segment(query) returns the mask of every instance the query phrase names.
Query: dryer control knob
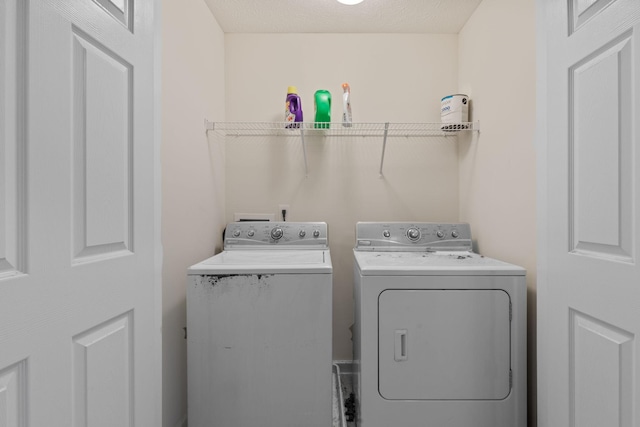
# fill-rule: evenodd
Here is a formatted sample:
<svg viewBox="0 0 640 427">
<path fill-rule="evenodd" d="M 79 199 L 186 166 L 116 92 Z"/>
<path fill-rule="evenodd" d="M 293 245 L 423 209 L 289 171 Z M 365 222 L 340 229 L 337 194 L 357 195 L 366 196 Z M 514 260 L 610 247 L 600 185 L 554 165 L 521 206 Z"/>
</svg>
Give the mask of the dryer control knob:
<svg viewBox="0 0 640 427">
<path fill-rule="evenodd" d="M 383 231 L 383 235 L 385 238 L 389 238 L 390 236 L 391 235 L 389 230 L 385 230 Z"/>
<path fill-rule="evenodd" d="M 453 238 L 457 238 L 459 237 L 459 233 L 455 230 L 454 229 L 451 233 L 451 235 Z"/>
<path fill-rule="evenodd" d="M 317 238 L 321 235 L 320 234 L 319 230 L 314 230 L 313 233 L 313 237 L 315 238 Z"/>
<path fill-rule="evenodd" d="M 444 238 L 444 232 L 440 230 L 438 232 L 437 230 L 437 234 L 436 232 L 437 237 L 441 239 Z"/>
<path fill-rule="evenodd" d="M 234 230 L 232 234 L 233 234 L 234 237 L 239 237 L 241 233 L 240 230 Z"/>
<path fill-rule="evenodd" d="M 276 227 L 271 230 L 270 234 L 273 240 L 278 240 L 283 237 L 283 232 L 282 228 L 278 227 Z"/>
<path fill-rule="evenodd" d="M 420 230 L 419 230 L 416 228 L 410 228 L 407 232 L 407 236 L 411 241 L 415 241 L 419 239 L 420 237 Z"/>
</svg>

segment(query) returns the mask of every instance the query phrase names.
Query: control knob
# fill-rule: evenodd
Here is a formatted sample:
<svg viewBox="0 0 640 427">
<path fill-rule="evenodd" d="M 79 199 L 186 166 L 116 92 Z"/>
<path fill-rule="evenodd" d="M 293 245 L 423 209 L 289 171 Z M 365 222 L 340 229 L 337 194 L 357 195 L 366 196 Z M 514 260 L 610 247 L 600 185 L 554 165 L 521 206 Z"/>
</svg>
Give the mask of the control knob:
<svg viewBox="0 0 640 427">
<path fill-rule="evenodd" d="M 247 234 L 248 236 L 249 237 L 253 237 L 255 234 L 254 230 L 249 230 Z"/>
<path fill-rule="evenodd" d="M 272 229 L 270 233 L 272 239 L 274 240 L 278 240 L 283 237 L 283 232 L 282 228 L 278 227 L 276 227 Z"/>
<path fill-rule="evenodd" d="M 389 238 L 390 236 L 391 235 L 389 230 L 385 230 L 383 231 L 383 235 L 385 238 Z"/>
<path fill-rule="evenodd" d="M 419 239 L 420 237 L 420 230 L 419 230 L 416 228 L 409 228 L 409 230 L 407 232 L 407 236 L 411 241 L 415 241 Z"/>
<path fill-rule="evenodd" d="M 459 233 L 455 230 L 454 229 L 451 233 L 451 235 L 453 238 L 457 238 L 459 237 Z"/>
<path fill-rule="evenodd" d="M 304 238 L 306 235 L 306 231 L 304 230 L 300 230 L 299 232 L 299 236 L 300 238 Z"/>
<path fill-rule="evenodd" d="M 444 232 L 440 230 L 438 230 L 436 234 L 439 239 L 440 237 L 440 239 L 444 238 Z"/>
<path fill-rule="evenodd" d="M 241 233 L 240 230 L 234 230 L 232 234 L 233 234 L 233 237 L 239 237 Z"/>
<path fill-rule="evenodd" d="M 317 238 L 321 235 L 320 234 L 319 230 L 314 230 L 313 233 L 313 237 L 315 238 Z"/>
</svg>

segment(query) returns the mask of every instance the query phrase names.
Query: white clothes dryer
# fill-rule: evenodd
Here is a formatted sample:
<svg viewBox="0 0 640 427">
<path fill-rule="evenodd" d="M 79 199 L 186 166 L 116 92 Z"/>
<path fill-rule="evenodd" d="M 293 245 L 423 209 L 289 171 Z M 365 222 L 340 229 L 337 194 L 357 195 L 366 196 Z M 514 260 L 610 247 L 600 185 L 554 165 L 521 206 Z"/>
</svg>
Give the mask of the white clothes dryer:
<svg viewBox="0 0 640 427">
<path fill-rule="evenodd" d="M 470 226 L 466 224 L 406 223 L 358 223 L 356 227 L 354 282 L 355 287 L 354 362 L 357 380 L 355 385 L 358 427 L 526 427 L 526 296 L 525 269 L 473 253 Z"/>
<path fill-rule="evenodd" d="M 332 268 L 328 244 L 326 223 L 302 223 L 240 222 L 227 225 L 223 252 L 189 268 L 187 298 L 188 387 L 188 415 L 190 427 L 272 427 L 291 426 L 328 427 L 332 421 Z"/>
</svg>

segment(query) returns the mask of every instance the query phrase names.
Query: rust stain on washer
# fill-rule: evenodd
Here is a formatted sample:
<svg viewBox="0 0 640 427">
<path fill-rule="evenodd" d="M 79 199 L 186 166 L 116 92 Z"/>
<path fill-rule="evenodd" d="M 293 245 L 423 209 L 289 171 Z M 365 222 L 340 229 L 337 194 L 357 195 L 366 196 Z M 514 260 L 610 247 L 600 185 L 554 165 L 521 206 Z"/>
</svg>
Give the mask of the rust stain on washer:
<svg viewBox="0 0 640 427">
<path fill-rule="evenodd" d="M 215 286 L 219 284 L 231 284 L 233 281 L 238 280 L 245 278 L 247 283 L 254 285 L 257 285 L 265 281 L 262 279 L 268 279 L 273 275 L 257 274 L 224 274 L 222 275 L 200 275 L 200 283 L 207 283 L 212 286 Z"/>
</svg>

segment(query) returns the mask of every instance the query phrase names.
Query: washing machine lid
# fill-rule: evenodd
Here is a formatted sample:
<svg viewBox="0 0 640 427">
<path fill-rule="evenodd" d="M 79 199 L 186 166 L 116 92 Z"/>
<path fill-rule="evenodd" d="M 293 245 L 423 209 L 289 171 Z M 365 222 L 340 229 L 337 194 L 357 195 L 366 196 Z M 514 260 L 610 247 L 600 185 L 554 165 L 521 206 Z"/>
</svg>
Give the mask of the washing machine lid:
<svg viewBox="0 0 640 427">
<path fill-rule="evenodd" d="M 189 275 L 249 274 L 332 274 L 332 264 L 329 250 L 253 250 L 235 250 L 225 251 L 190 267 L 187 271 Z"/>
<path fill-rule="evenodd" d="M 466 251 L 407 252 L 367 252 L 354 250 L 356 267 L 362 276 L 392 276 L 441 275 L 488 276 L 524 276 L 526 271 L 521 267 Z"/>
</svg>

